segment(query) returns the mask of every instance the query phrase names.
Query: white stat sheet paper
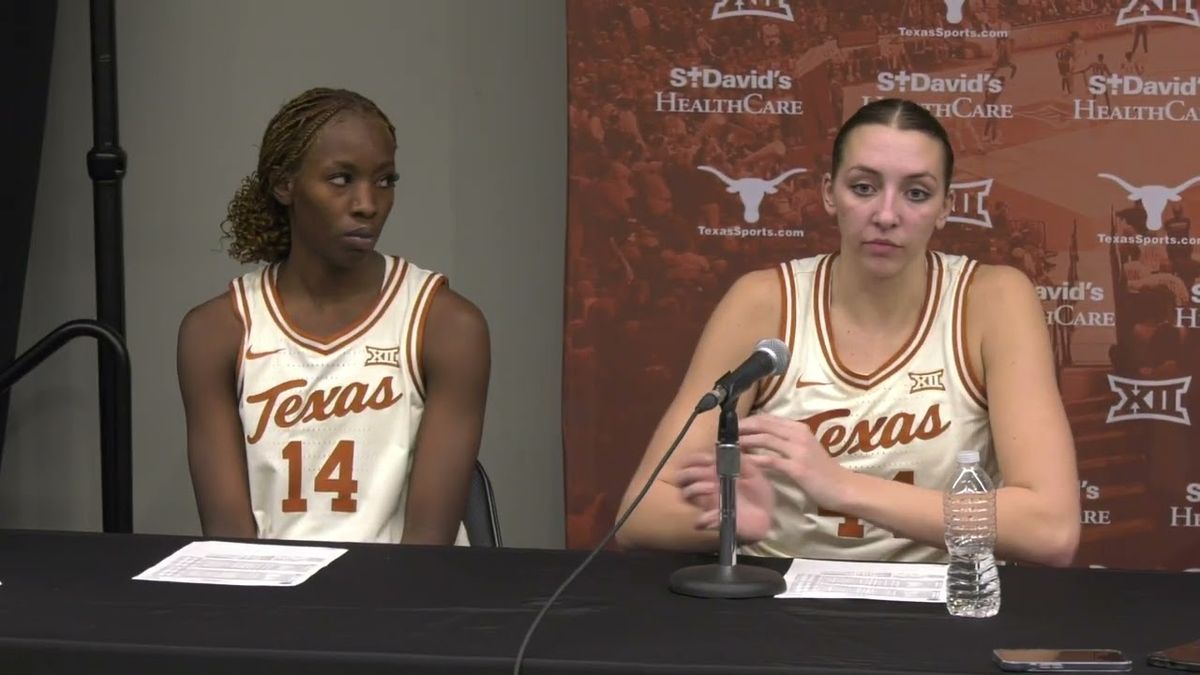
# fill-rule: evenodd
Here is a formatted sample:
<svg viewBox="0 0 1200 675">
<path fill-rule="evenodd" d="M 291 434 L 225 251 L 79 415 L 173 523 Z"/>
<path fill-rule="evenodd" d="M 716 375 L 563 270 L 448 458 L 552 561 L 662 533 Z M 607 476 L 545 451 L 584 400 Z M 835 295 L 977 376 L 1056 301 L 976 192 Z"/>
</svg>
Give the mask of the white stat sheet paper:
<svg viewBox="0 0 1200 675">
<path fill-rule="evenodd" d="M 832 598 L 867 599 L 910 602 L 945 603 L 946 564 L 924 564 L 811 560 L 797 558 L 784 576 L 788 588 L 776 598 Z"/>
<path fill-rule="evenodd" d="M 188 544 L 132 579 L 139 580 L 186 583 L 278 587 L 298 585 L 345 553 L 347 549 L 301 546 L 291 546 L 213 541 L 199 541 Z"/>
</svg>

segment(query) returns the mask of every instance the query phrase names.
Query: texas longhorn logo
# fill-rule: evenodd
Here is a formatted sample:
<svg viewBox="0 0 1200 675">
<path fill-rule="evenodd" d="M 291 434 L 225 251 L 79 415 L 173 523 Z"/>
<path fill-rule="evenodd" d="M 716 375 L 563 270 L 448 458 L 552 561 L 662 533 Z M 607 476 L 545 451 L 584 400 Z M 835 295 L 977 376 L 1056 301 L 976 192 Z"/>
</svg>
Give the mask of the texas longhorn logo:
<svg viewBox="0 0 1200 675">
<path fill-rule="evenodd" d="M 1190 388 L 1191 376 L 1164 380 L 1145 380 L 1126 378 L 1109 374 L 1108 378 L 1111 390 L 1118 395 L 1119 399 L 1109 410 L 1106 423 L 1143 419 L 1164 421 L 1190 426 L 1190 418 L 1188 410 L 1183 401 L 1183 396 Z"/>
<path fill-rule="evenodd" d="M 756 223 L 760 218 L 759 208 L 765 195 L 776 193 L 778 187 L 784 180 L 793 175 L 806 172 L 804 168 L 793 168 L 770 180 L 752 177 L 733 179 L 713 167 L 701 165 L 698 169 L 715 175 L 727 185 L 727 192 L 738 195 L 743 205 L 743 217 L 746 223 Z"/>
<path fill-rule="evenodd" d="M 1172 23 L 1196 27 L 1200 27 L 1200 14 L 1194 5 L 1194 0 L 1131 0 L 1118 14 L 1116 25 L 1120 26 L 1139 23 L 1156 22 Z"/>
<path fill-rule="evenodd" d="M 1136 186 L 1113 174 L 1102 173 L 1097 175 L 1115 182 L 1127 191 L 1129 201 L 1140 201 L 1147 217 L 1146 224 L 1147 229 L 1151 231 L 1157 231 L 1163 228 L 1163 215 L 1168 201 L 1177 202 L 1181 200 L 1180 193 L 1192 185 L 1200 181 L 1200 176 L 1195 176 L 1174 187 L 1155 185 Z"/>
<path fill-rule="evenodd" d="M 712 20 L 742 16 L 752 16 L 792 21 L 794 20 L 793 12 L 788 0 L 727 0 L 717 0 L 714 5 L 711 17 Z M 728 5 L 733 5 L 732 9 Z"/>
</svg>

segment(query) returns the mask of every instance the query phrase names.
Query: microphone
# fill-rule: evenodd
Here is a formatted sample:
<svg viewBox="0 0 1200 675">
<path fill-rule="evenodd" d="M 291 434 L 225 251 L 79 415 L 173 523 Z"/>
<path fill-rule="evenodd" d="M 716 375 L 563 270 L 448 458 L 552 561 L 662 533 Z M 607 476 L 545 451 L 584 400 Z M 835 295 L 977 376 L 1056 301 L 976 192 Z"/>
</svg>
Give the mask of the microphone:
<svg viewBox="0 0 1200 675">
<path fill-rule="evenodd" d="M 776 338 L 759 340 L 753 353 L 740 365 L 717 380 L 712 390 L 704 395 L 695 408 L 697 413 L 704 412 L 736 399 L 751 385 L 762 378 L 777 375 L 782 375 L 786 372 L 790 358 L 790 353 L 785 343 Z"/>
</svg>

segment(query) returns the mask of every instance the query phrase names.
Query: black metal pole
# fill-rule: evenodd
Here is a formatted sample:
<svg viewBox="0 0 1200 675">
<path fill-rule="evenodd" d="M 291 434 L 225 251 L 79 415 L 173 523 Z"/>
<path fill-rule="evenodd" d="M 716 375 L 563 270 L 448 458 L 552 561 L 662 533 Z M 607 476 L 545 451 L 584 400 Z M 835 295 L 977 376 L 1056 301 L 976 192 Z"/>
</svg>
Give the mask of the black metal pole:
<svg viewBox="0 0 1200 675">
<path fill-rule="evenodd" d="M 88 172 L 94 184 L 95 261 L 97 318 L 123 338 L 125 334 L 124 278 L 121 184 L 125 171 L 127 157 L 119 145 L 118 132 L 114 0 L 91 0 L 93 133 L 94 144 L 87 157 Z M 104 531 L 109 532 L 132 532 L 132 487 L 130 397 L 129 387 L 120 387 L 117 358 L 102 342 L 99 351 L 99 392 L 101 435 L 101 464 Z"/>
<path fill-rule="evenodd" d="M 62 324 L 12 361 L 4 370 L 0 370 L 0 394 L 5 393 L 21 379 L 60 348 L 77 337 L 88 336 L 96 338 L 98 344 L 112 353 L 118 367 L 116 371 L 118 384 L 128 392 L 129 386 L 129 364 L 128 353 L 122 337 L 110 328 L 96 321 L 87 319 L 77 319 Z"/>
<path fill-rule="evenodd" d="M 734 405 L 723 406 L 719 417 L 718 442 L 716 448 L 716 458 L 720 497 L 719 506 L 720 511 L 718 561 L 721 566 L 728 566 L 736 564 L 736 480 L 741 472 L 740 467 L 741 453 L 738 438 L 738 420 L 735 400 Z"/>
<path fill-rule="evenodd" d="M 677 570 L 669 577 L 669 587 L 674 593 L 703 598 L 743 598 L 770 597 L 781 593 L 787 588 L 782 574 L 769 568 L 737 564 L 736 547 L 736 480 L 740 473 L 740 448 L 738 443 L 737 397 L 727 399 L 722 405 L 718 426 L 718 437 L 716 447 L 716 460 L 720 494 L 720 530 L 717 562 L 686 567 Z"/>
</svg>

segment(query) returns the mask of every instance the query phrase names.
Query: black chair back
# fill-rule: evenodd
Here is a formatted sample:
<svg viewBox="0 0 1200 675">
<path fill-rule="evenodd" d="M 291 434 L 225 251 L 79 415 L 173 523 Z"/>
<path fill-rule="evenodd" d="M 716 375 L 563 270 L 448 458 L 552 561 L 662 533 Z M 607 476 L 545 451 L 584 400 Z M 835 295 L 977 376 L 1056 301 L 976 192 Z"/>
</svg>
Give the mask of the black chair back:
<svg viewBox="0 0 1200 675">
<path fill-rule="evenodd" d="M 468 496 L 466 512 L 463 520 L 471 547 L 502 547 L 502 537 L 495 503 L 494 494 L 490 481 L 481 463 L 476 461 Z"/>
</svg>

